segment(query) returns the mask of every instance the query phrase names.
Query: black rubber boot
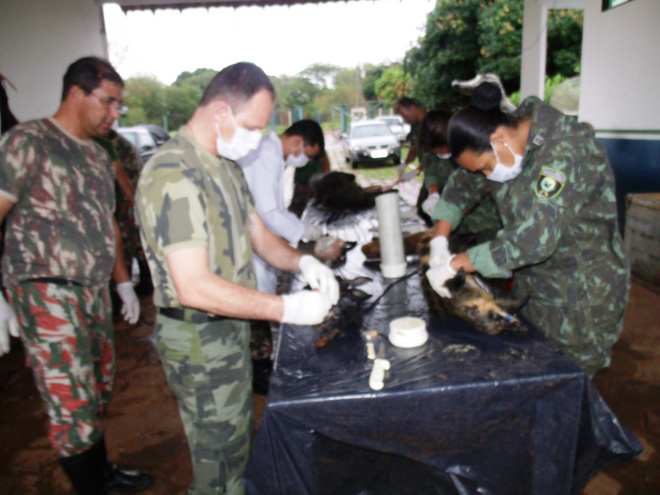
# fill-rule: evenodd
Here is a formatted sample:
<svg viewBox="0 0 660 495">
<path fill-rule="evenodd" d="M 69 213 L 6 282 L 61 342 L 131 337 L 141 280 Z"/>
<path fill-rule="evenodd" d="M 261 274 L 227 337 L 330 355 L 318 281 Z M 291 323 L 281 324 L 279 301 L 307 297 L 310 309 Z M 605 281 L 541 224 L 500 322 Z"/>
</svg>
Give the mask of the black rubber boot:
<svg viewBox="0 0 660 495">
<path fill-rule="evenodd" d="M 114 464 L 108 461 L 105 440 L 103 439 L 98 444 L 102 454 L 104 469 L 104 474 L 103 493 L 115 492 L 120 493 L 136 493 L 144 490 L 152 485 L 153 479 L 150 474 L 142 471 L 132 470 L 124 470 L 119 468 Z"/>
<path fill-rule="evenodd" d="M 78 495 L 99 495 L 103 494 L 104 487 L 105 467 L 105 457 L 99 445 L 95 444 L 93 447 L 83 452 L 67 457 L 60 458 L 59 462 L 65 472 L 69 478 L 75 490 Z"/>
</svg>

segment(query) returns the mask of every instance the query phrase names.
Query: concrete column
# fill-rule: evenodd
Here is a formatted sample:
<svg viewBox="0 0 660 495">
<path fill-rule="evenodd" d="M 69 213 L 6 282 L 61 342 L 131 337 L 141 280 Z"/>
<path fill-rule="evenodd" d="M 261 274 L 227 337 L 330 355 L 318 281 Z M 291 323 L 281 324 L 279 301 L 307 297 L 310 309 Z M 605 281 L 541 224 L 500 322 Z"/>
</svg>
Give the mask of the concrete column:
<svg viewBox="0 0 660 495">
<path fill-rule="evenodd" d="M 521 75 L 521 101 L 528 96 L 536 96 L 543 99 L 544 95 L 546 55 L 547 51 L 547 27 L 548 11 L 545 0 L 525 0 L 524 7 L 522 42 Z"/>
</svg>

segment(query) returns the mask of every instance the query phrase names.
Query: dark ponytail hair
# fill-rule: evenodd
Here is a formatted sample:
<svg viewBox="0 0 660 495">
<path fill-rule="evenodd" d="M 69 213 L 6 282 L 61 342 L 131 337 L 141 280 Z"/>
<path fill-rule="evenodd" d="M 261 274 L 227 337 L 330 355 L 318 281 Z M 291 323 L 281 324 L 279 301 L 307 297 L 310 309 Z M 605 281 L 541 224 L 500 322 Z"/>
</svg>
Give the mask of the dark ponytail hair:
<svg viewBox="0 0 660 495">
<path fill-rule="evenodd" d="M 444 146 L 448 144 L 447 137 L 447 126 L 452 114 L 444 110 L 432 110 L 427 112 L 421 124 L 419 139 L 420 147 L 424 150 L 429 151 Z"/>
<path fill-rule="evenodd" d="M 479 85 L 471 95 L 470 103 L 458 111 L 450 120 L 448 126 L 448 139 L 452 156 L 459 157 L 464 151 L 469 150 L 479 155 L 485 151 L 491 150 L 490 137 L 495 130 L 502 125 L 513 128 L 517 127 L 517 121 L 508 114 L 501 111 L 500 106 L 502 95 L 500 88 L 494 84 L 485 82 Z"/>
</svg>

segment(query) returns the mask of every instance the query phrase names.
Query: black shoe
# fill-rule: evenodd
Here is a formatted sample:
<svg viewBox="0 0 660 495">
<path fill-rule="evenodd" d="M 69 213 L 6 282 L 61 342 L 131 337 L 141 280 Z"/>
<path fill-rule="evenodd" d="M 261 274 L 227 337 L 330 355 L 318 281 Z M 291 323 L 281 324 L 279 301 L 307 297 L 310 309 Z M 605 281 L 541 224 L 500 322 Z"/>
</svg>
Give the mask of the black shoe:
<svg viewBox="0 0 660 495">
<path fill-rule="evenodd" d="M 136 493 L 144 490 L 153 484 L 153 479 L 150 474 L 142 471 L 132 470 L 124 470 L 120 469 L 115 465 L 108 462 L 106 466 L 105 480 L 103 488 L 105 493 L 111 492 L 126 493 Z"/>
<path fill-rule="evenodd" d="M 252 360 L 253 368 L 253 392 L 260 395 L 268 395 L 270 377 L 273 365 L 272 360 L 268 358 Z"/>
<path fill-rule="evenodd" d="M 114 464 L 108 461 L 105 441 L 103 438 L 98 444 L 104 459 L 104 478 L 103 493 L 113 492 L 124 493 L 136 493 L 144 490 L 153 484 L 153 477 L 148 473 L 142 471 L 132 470 L 124 470 L 119 468 Z"/>
</svg>

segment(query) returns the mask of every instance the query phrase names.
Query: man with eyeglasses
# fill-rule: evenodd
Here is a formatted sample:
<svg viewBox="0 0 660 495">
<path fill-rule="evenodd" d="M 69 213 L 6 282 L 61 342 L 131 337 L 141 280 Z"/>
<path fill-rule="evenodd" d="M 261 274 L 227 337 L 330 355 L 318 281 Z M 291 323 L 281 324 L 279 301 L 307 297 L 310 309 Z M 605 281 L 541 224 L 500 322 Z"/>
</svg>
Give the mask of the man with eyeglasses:
<svg viewBox="0 0 660 495">
<path fill-rule="evenodd" d="M 133 493 L 149 487 L 153 479 L 148 473 L 121 470 L 108 461 L 101 418 L 111 394 L 114 374 L 114 333 L 109 288 L 110 278 L 114 279 L 123 304 L 122 315 L 132 325 L 139 319 L 139 305 L 124 262 L 113 213 L 115 208 L 113 167 L 108 154 L 91 138 L 107 134 L 118 117 L 123 90 L 123 80 L 107 61 L 87 56 L 71 64 L 64 76 L 61 102 L 55 116 L 19 124 L 0 139 L 0 220 L 7 219 L 5 246 L 2 262 L 3 281 L 10 304 L 0 295 L 0 355 L 9 351 L 8 334 L 21 337 L 40 393 L 47 406 L 50 421 L 49 438 L 59 457 L 60 463 L 79 495 L 96 495 L 110 491 Z"/>
</svg>

